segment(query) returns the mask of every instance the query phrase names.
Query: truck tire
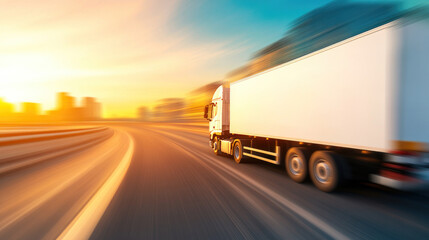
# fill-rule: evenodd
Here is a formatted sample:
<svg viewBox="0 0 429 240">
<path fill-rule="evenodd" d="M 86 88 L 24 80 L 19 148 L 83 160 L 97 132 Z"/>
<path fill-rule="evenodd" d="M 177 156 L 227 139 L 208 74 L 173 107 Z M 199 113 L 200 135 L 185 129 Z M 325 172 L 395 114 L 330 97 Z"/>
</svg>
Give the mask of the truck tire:
<svg viewBox="0 0 429 240">
<path fill-rule="evenodd" d="M 311 156 L 309 166 L 309 170 L 312 181 L 317 188 L 325 192 L 331 192 L 336 190 L 343 180 L 343 175 L 340 169 L 342 169 L 341 165 L 343 164 L 339 156 L 332 152 L 328 151 L 315 151 Z"/>
<path fill-rule="evenodd" d="M 236 140 L 236 142 L 234 144 L 232 154 L 234 159 L 237 164 L 245 162 L 243 158 L 243 148 L 242 144 L 240 140 Z"/>
<path fill-rule="evenodd" d="M 286 170 L 290 178 L 294 181 L 300 183 L 304 182 L 307 178 L 308 174 L 308 156 L 307 151 L 303 148 L 298 147 L 294 147 L 290 149 L 289 149 L 286 155 L 285 163 Z"/>
<path fill-rule="evenodd" d="M 219 137 L 214 137 L 213 142 L 213 150 L 216 155 L 220 155 L 221 154 L 220 147 L 220 142 L 218 138 Z"/>
</svg>

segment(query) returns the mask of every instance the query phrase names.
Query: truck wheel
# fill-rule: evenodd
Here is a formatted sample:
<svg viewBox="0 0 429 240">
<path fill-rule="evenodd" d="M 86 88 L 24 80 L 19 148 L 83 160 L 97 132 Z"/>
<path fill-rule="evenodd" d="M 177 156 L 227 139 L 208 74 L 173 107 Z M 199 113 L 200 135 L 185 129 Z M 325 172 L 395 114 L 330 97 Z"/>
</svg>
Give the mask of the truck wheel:
<svg viewBox="0 0 429 240">
<path fill-rule="evenodd" d="M 317 188 L 325 192 L 331 192 L 337 189 L 340 184 L 342 180 L 342 174 L 340 170 L 342 162 L 341 162 L 339 157 L 335 153 L 327 151 L 317 151 L 312 154 L 309 166 L 310 174 L 312 181 Z"/>
<path fill-rule="evenodd" d="M 219 142 L 218 137 L 214 137 L 213 144 L 213 150 L 216 155 L 220 155 L 221 154 L 220 147 L 220 140 Z"/>
<path fill-rule="evenodd" d="M 242 163 L 244 162 L 243 157 L 243 149 L 242 144 L 240 140 L 237 140 L 234 145 L 232 153 L 233 153 L 233 157 L 236 163 Z"/>
<path fill-rule="evenodd" d="M 308 167 L 307 169 L 308 155 L 304 148 L 292 147 L 294 148 L 289 149 L 286 155 L 286 170 L 291 179 L 296 182 L 301 183 L 305 181 L 307 177 Z"/>
</svg>

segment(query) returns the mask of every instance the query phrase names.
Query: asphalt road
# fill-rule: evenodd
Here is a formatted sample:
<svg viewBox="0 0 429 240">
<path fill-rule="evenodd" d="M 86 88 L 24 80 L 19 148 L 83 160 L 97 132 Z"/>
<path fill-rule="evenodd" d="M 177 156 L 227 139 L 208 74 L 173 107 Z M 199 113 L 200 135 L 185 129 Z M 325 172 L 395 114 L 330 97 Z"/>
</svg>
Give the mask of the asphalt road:
<svg viewBox="0 0 429 240">
<path fill-rule="evenodd" d="M 317 190 L 310 182 L 298 184 L 289 179 L 283 167 L 256 161 L 237 165 L 232 158 L 214 155 L 208 144 L 207 128 L 182 124 L 110 123 L 107 130 L 95 133 L 5 146 L 0 146 L 0 239 L 54 239 L 58 237 L 66 239 L 177 239 L 429 239 L 429 194 L 400 192 L 364 183 L 354 183 L 335 193 L 328 194 Z M 10 171 L 12 162 L 15 169 Z"/>
<path fill-rule="evenodd" d="M 39 141 L 26 141 L 10 145 L 0 146 L 0 239 L 56 239 L 73 220 L 81 210 L 105 182 L 117 167 L 128 147 L 128 139 L 127 134 L 111 129 L 89 134 L 60 137 L 56 134 L 56 138 Z M 17 136 L 22 139 L 27 136 Z M 46 133 L 41 135 L 46 138 Z"/>
<path fill-rule="evenodd" d="M 425 193 L 404 193 L 360 183 L 351 185 L 337 193 L 331 194 L 320 192 L 311 183 L 297 184 L 288 178 L 282 167 L 260 162 L 237 164 L 230 158 L 215 156 L 208 145 L 208 135 L 205 128 L 191 127 L 176 125 L 137 124 L 132 126 L 114 126 L 131 134 L 135 138 L 136 148 L 130 168 L 115 196 L 92 234 L 91 239 L 333 239 L 429 239 L 429 195 Z"/>
</svg>

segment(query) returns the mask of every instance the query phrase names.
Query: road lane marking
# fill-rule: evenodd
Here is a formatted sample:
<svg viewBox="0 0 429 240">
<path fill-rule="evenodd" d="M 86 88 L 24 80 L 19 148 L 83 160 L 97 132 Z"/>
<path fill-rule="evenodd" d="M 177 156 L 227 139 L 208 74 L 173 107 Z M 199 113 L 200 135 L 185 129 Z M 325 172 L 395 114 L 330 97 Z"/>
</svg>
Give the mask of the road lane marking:
<svg viewBox="0 0 429 240">
<path fill-rule="evenodd" d="M 335 239 L 351 239 L 345 235 L 326 223 L 321 219 L 277 193 L 265 186 L 252 179 L 246 175 L 217 160 L 214 156 L 210 156 L 206 154 L 197 153 L 197 152 L 175 141 L 170 139 L 174 143 L 188 152 L 188 155 L 199 161 L 203 161 L 199 158 L 202 156 L 208 159 L 215 160 L 213 161 L 204 161 L 204 163 L 207 163 L 217 168 L 240 181 L 250 187 L 255 189 L 274 200 L 293 212 L 322 231 L 326 234 Z M 177 139 L 178 138 L 193 144 L 195 145 L 197 144 L 187 139 L 174 134 L 161 131 L 151 130 L 161 134 L 173 136 Z"/>
<path fill-rule="evenodd" d="M 207 137 L 208 133 L 206 129 L 202 130 L 203 129 L 193 129 L 177 126 L 161 126 L 157 125 L 159 126 L 150 126 L 152 127 L 160 129 L 172 129 L 189 133 L 197 133 L 197 135 L 203 136 Z M 208 126 L 207 127 L 208 129 Z"/>
<path fill-rule="evenodd" d="M 225 172 L 230 171 L 228 174 L 233 177 L 254 188 L 267 195 L 292 211 L 296 214 L 312 224 L 330 236 L 335 239 L 349 239 L 349 238 L 332 227 L 326 223 L 321 219 L 287 199 L 273 191 L 267 187 L 248 177 L 247 175 L 243 174 L 236 170 L 229 169 L 225 169 Z M 225 168 L 225 166 L 230 167 L 225 164 L 221 163 L 222 167 Z"/>
<path fill-rule="evenodd" d="M 118 166 L 102 186 L 88 202 L 78 215 L 73 220 L 61 234 L 57 239 L 66 240 L 70 239 L 71 240 L 80 239 L 78 240 L 88 239 L 91 235 L 102 216 L 113 198 L 119 187 L 130 165 L 134 152 L 135 146 L 135 142 L 132 136 L 127 133 L 125 133 L 129 139 L 129 147 L 123 158 Z"/>
</svg>

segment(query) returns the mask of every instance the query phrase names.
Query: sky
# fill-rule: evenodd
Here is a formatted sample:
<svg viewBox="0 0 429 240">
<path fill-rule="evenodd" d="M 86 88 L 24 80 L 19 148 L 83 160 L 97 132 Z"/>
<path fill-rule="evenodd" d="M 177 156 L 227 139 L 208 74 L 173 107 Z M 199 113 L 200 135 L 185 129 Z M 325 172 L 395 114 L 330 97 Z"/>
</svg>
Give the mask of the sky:
<svg viewBox="0 0 429 240">
<path fill-rule="evenodd" d="M 0 94 L 0 98 L 16 104 L 20 102 L 40 102 L 43 110 L 54 109 L 56 92 L 66 91 L 77 97 L 93 96 L 103 103 L 103 117 L 135 117 L 137 108 L 144 105 L 151 106 L 156 100 L 168 97 L 185 97 L 187 93 L 205 84 L 222 79 L 232 70 L 245 64 L 253 53 L 267 45 L 281 38 L 296 18 L 331 1 L 321 0 L 308 0 L 304 1 L 288 0 L 257 1 L 253 0 L 121 0 L 0 0 Z M 427 0 L 398 1 L 407 7 L 427 2 Z"/>
</svg>

